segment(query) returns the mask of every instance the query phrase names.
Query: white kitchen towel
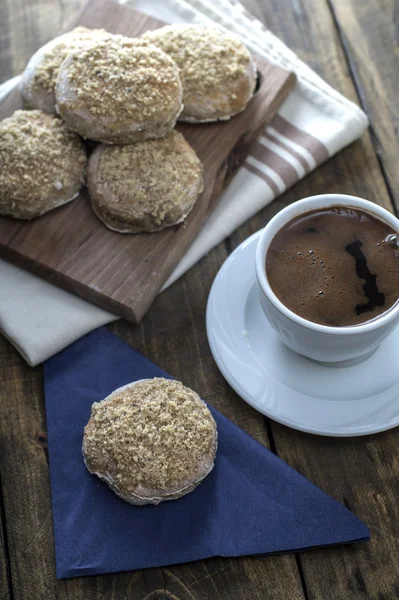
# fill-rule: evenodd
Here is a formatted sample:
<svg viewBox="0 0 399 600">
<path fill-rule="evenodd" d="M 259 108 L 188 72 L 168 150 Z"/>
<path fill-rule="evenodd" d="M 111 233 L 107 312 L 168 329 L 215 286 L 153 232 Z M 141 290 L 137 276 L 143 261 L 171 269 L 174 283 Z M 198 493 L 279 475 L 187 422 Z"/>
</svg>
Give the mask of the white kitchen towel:
<svg viewBox="0 0 399 600">
<path fill-rule="evenodd" d="M 297 74 L 297 84 L 273 121 L 254 144 L 244 166 L 240 169 L 201 232 L 163 287 L 168 287 L 202 257 L 240 225 L 328 158 L 360 136 L 368 126 L 367 117 L 358 107 L 332 88 L 307 66 L 260 22 L 247 12 L 237 0 L 127 0 L 123 3 L 168 22 L 190 22 L 211 25 L 229 30 L 242 37 L 248 48 L 279 65 Z M 31 365 L 37 365 L 89 331 L 118 318 L 114 315 L 72 295 L 0 259 L 0 329 Z M 20 81 L 18 77 L 5 83 L 0 89 L 0 100 Z"/>
</svg>

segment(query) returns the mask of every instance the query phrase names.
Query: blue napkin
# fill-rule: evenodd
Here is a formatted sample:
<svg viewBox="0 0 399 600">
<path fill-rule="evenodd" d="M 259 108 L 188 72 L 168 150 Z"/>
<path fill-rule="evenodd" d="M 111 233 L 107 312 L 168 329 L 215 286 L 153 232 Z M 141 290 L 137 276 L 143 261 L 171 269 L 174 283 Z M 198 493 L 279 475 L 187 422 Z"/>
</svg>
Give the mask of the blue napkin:
<svg viewBox="0 0 399 600">
<path fill-rule="evenodd" d="M 236 556 L 299 551 L 319 546 L 369 540 L 369 532 L 365 524 L 343 506 L 328 496 L 213 408 L 209 407 L 217 423 L 219 435 L 219 445 L 214 470 L 193 492 L 178 500 L 165 502 L 157 506 L 138 507 L 127 504 L 113 493 L 108 486 L 86 470 L 81 453 L 83 429 L 89 418 L 92 403 L 101 400 L 116 388 L 135 380 L 154 377 L 171 377 L 105 329 L 101 328 L 82 338 L 46 362 L 44 366 L 44 379 L 54 526 L 57 578 L 64 578 L 170 565 L 216 556 Z"/>
</svg>

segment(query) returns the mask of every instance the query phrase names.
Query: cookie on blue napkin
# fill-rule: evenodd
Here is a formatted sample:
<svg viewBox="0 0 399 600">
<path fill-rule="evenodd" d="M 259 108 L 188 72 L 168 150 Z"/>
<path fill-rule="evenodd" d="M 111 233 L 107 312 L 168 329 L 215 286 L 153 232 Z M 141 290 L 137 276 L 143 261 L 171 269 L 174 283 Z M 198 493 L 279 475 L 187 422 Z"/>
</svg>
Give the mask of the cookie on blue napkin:
<svg viewBox="0 0 399 600">
<path fill-rule="evenodd" d="M 89 473 L 83 462 L 81 448 L 84 428 L 90 417 L 92 404 L 103 399 L 117 388 L 140 379 L 169 376 L 106 329 L 102 328 L 87 335 L 47 361 L 44 366 L 44 379 L 55 542 L 57 578 L 63 578 L 169 565 L 217 556 L 228 557 L 298 551 L 320 546 L 369 540 L 369 533 L 365 524 L 343 506 L 334 500 L 240 429 L 215 409 L 208 406 L 218 427 L 218 446 L 214 469 L 195 490 L 179 499 L 157 505 L 132 506 L 115 495 L 104 482 Z"/>
<path fill-rule="evenodd" d="M 103 400 L 92 405 L 91 415 L 84 431 L 82 451 L 85 463 L 89 471 L 107 483 L 118 496 L 133 505 L 158 504 L 163 501 L 177 499 L 194 490 L 212 470 L 217 449 L 217 429 L 215 421 L 206 405 L 195 392 L 178 381 L 164 378 L 141 379 L 119 388 Z"/>
</svg>

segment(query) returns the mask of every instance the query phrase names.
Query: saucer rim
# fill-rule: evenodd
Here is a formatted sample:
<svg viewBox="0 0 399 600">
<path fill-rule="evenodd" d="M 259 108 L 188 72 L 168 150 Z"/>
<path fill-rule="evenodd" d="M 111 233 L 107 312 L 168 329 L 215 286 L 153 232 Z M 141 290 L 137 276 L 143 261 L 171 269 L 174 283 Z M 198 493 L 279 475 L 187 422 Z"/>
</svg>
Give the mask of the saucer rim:
<svg viewBox="0 0 399 600">
<path fill-rule="evenodd" d="M 341 431 L 324 429 L 305 426 L 294 421 L 278 417 L 268 410 L 263 409 L 261 410 L 246 392 L 245 388 L 239 384 L 224 364 L 214 333 L 212 332 L 211 321 L 213 319 L 212 306 L 218 285 L 223 276 L 225 271 L 237 252 L 244 247 L 253 243 L 259 238 L 263 230 L 263 228 L 250 236 L 238 245 L 222 264 L 213 281 L 208 297 L 206 311 L 206 330 L 208 342 L 213 357 L 218 368 L 226 381 L 231 387 L 240 397 L 244 401 L 258 412 L 266 417 L 287 427 L 306 433 L 323 437 L 349 438 L 354 437 L 361 437 L 378 433 L 392 429 L 399 426 L 399 409 L 395 422 L 385 423 L 374 427 L 362 426 L 364 427 L 353 431 Z M 245 297 L 247 298 L 251 290 L 251 286 L 245 293 Z M 314 368 L 320 368 L 315 362 Z M 254 280 L 256 283 L 256 276 L 254 272 Z"/>
</svg>

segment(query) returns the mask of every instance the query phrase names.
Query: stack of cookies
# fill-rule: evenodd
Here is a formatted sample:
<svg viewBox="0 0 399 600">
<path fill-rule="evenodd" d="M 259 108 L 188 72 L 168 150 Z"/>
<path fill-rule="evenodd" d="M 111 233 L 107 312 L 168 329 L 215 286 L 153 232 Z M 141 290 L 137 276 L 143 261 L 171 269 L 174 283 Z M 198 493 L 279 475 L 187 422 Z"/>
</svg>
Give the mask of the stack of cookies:
<svg viewBox="0 0 399 600">
<path fill-rule="evenodd" d="M 177 121 L 203 123 L 228 119 L 244 109 L 253 95 L 256 81 L 256 70 L 248 50 L 238 39 L 217 30 L 191 25 L 173 25 L 146 32 L 141 38 L 130 38 L 100 30 L 77 29 L 54 40 L 42 48 L 30 59 L 22 78 L 21 93 L 26 109 L 17 111 L 11 117 L 0 122 L 0 214 L 21 219 L 32 219 L 73 200 L 87 182 L 93 212 L 109 229 L 122 233 L 154 232 L 181 223 L 193 208 L 203 188 L 202 165 L 195 152 L 175 127 Z M 208 408 L 195 392 L 178 382 L 160 378 L 135 382 L 116 390 L 101 402 L 95 403 L 83 436 L 83 457 L 88 470 L 102 479 L 124 500 L 133 504 L 153 504 L 178 498 L 193 490 L 212 470 L 217 448 L 216 424 Z"/>
<path fill-rule="evenodd" d="M 44 46 L 31 58 L 22 77 L 21 94 L 27 110 L 17 111 L 11 117 L 0 122 L 0 214 L 22 219 L 31 219 L 73 200 L 87 181 L 93 211 L 108 228 L 121 233 L 154 232 L 182 222 L 191 211 L 203 188 L 202 164 L 183 136 L 174 129 L 177 121 L 200 123 L 227 119 L 244 110 L 255 90 L 256 70 L 250 54 L 240 40 L 221 31 L 199 26 L 178 24 L 147 32 L 139 39 L 79 27 Z M 82 138 L 96 144 L 84 144 Z"/>
</svg>

